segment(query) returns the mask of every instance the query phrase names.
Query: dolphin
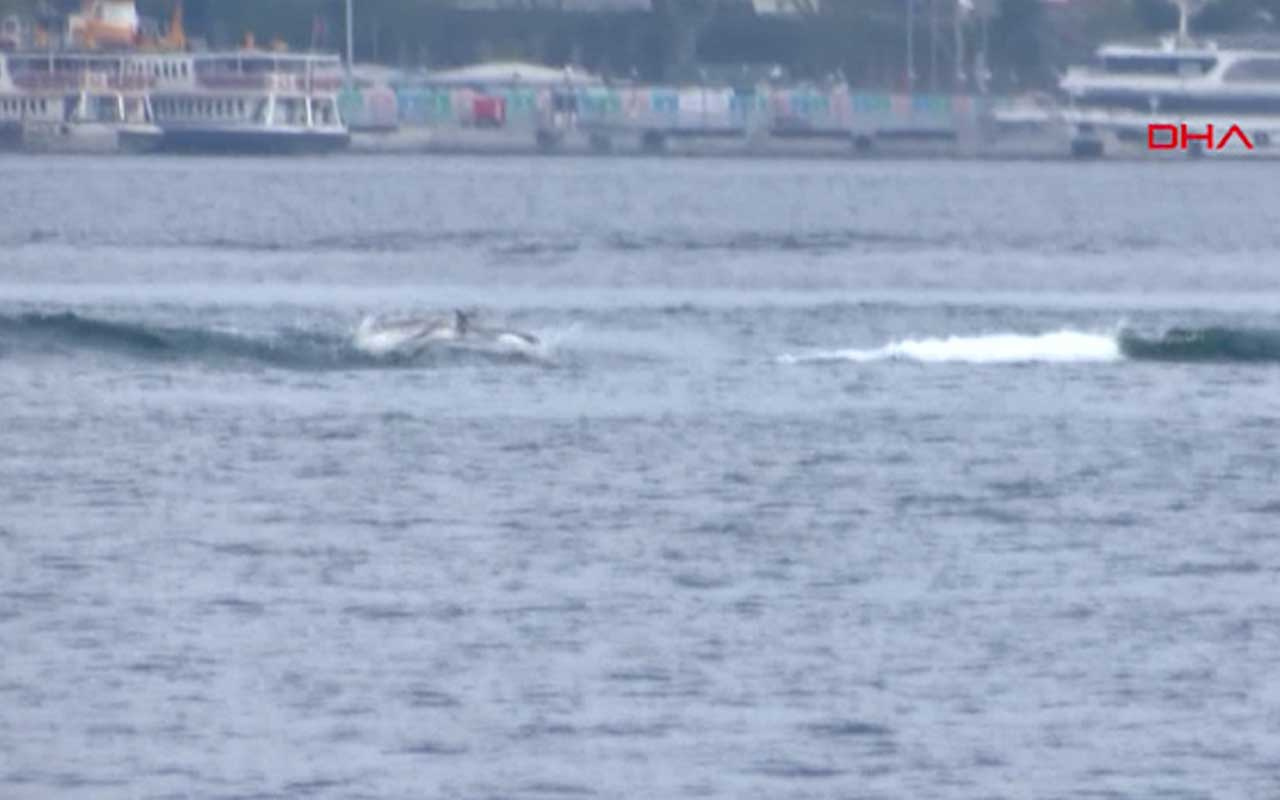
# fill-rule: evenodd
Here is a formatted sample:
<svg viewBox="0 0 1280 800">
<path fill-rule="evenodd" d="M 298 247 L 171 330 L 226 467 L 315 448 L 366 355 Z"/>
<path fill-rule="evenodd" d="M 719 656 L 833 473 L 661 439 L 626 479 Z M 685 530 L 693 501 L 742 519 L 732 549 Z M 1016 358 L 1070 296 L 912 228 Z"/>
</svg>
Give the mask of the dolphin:
<svg viewBox="0 0 1280 800">
<path fill-rule="evenodd" d="M 361 347 L 378 355 L 407 350 L 416 351 L 437 343 L 464 345 L 469 344 L 511 346 L 522 348 L 538 347 L 541 343 L 540 339 L 532 334 L 511 329 L 477 325 L 472 320 L 473 314 L 456 308 L 451 319 L 444 317 L 414 317 L 384 321 L 369 317 L 363 320 L 357 333 L 357 340 Z"/>
</svg>

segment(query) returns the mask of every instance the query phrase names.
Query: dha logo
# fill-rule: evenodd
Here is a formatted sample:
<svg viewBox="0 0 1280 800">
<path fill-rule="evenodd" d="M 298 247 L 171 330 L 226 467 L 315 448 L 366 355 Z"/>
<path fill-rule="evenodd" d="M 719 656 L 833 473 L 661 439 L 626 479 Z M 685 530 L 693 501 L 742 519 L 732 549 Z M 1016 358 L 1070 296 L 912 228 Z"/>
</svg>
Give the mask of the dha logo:
<svg viewBox="0 0 1280 800">
<path fill-rule="evenodd" d="M 1172 124 L 1148 124 L 1148 149 L 1153 150 L 1187 150 L 1190 143 L 1203 144 L 1207 150 L 1222 150 L 1235 136 L 1247 150 L 1254 150 L 1254 144 L 1238 125 L 1233 124 L 1220 139 L 1215 141 L 1213 124 L 1206 125 L 1203 133 L 1190 132 L 1186 123 L 1176 126 Z"/>
</svg>

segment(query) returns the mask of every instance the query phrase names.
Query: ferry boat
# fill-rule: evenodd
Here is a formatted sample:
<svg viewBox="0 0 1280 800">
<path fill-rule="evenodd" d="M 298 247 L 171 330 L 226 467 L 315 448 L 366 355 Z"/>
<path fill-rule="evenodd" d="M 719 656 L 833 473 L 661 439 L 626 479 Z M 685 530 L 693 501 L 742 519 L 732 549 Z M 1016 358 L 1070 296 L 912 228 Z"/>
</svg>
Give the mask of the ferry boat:
<svg viewBox="0 0 1280 800">
<path fill-rule="evenodd" d="M 1174 0 L 1180 9 L 1179 32 L 1150 43 L 1106 44 L 1098 49 L 1095 64 L 1070 68 L 1059 84 L 1068 101 L 1061 114 L 1071 132 L 1071 153 L 1081 157 L 1124 155 L 1223 156 L 1280 157 L 1280 39 L 1260 36 L 1221 38 L 1215 41 L 1196 41 L 1188 34 L 1189 0 Z M 1150 125 L 1161 125 L 1158 147 L 1152 147 Z M 1185 124 L 1189 142 L 1169 141 Z M 1195 139 L 1213 130 L 1212 142 Z M 1235 125 L 1242 135 L 1226 137 Z"/>
<path fill-rule="evenodd" d="M 339 111 L 338 96 L 344 78 L 338 55 L 247 50 L 216 52 L 135 54 L 129 67 L 138 75 L 149 77 L 156 82 L 150 99 L 163 134 L 162 150 L 187 152 L 292 153 L 316 153 L 344 149 L 351 138 Z"/>
<path fill-rule="evenodd" d="M 154 121 L 148 94 L 149 82 L 129 73 L 126 56 L 50 50 L 0 53 L 0 149 L 84 153 L 145 152 L 156 148 L 161 142 L 161 131 Z"/>
</svg>

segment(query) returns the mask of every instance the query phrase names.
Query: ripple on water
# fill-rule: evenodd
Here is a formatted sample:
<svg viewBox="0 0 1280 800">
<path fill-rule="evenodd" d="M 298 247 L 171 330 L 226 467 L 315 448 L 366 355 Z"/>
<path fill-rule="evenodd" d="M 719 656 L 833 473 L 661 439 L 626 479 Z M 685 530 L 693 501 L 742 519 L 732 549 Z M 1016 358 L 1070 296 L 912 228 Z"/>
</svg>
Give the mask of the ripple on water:
<svg viewBox="0 0 1280 800">
<path fill-rule="evenodd" d="M 265 613 L 265 604 L 233 596 L 225 596 L 212 599 L 206 605 L 211 611 L 224 610 L 240 616 L 255 617 Z"/>
<path fill-rule="evenodd" d="M 548 796 L 595 796 L 599 793 L 590 787 L 577 784 L 546 781 L 538 781 L 523 785 L 520 790 L 522 794 L 528 794 Z"/>
<path fill-rule="evenodd" d="M 801 726 L 816 736 L 827 738 L 865 737 L 888 737 L 892 735 L 891 729 L 882 725 L 855 720 L 838 719 L 828 721 L 809 723 Z"/>
<path fill-rule="evenodd" d="M 460 706 L 460 702 L 457 697 L 449 693 L 434 688 L 423 686 L 412 686 L 405 691 L 404 695 L 410 706 L 420 708 L 447 708 Z"/>
<path fill-rule="evenodd" d="M 432 740 L 420 740 L 405 747 L 398 752 L 405 755 L 419 755 L 442 756 L 462 755 L 470 751 L 466 745 L 449 743 Z"/>
<path fill-rule="evenodd" d="M 791 779 L 818 780 L 839 778 L 848 772 L 838 768 L 806 763 L 800 761 L 780 758 L 766 760 L 747 770 L 748 773 L 774 778 Z"/>
<path fill-rule="evenodd" d="M 342 610 L 343 615 L 350 615 L 360 619 L 378 622 L 403 620 L 418 616 L 415 612 L 405 606 L 378 604 L 357 604 L 345 606 Z"/>
<path fill-rule="evenodd" d="M 1204 577 L 1220 575 L 1243 574 L 1253 574 L 1263 571 L 1263 567 L 1255 561 L 1246 560 L 1244 561 L 1212 562 L 1182 562 L 1172 567 L 1153 570 L 1152 575 L 1162 577 L 1200 576 Z"/>
</svg>

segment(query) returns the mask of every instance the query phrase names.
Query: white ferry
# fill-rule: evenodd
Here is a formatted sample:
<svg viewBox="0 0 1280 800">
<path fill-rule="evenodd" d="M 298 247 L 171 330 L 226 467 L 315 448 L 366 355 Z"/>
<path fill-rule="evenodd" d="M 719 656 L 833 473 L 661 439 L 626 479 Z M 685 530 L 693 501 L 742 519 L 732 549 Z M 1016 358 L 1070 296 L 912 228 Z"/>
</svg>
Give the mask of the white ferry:
<svg viewBox="0 0 1280 800">
<path fill-rule="evenodd" d="M 155 81 L 151 99 L 157 122 L 163 131 L 162 148 L 171 152 L 311 153 L 339 150 L 349 145 L 350 133 L 339 112 L 338 95 L 344 78 L 341 63 L 337 55 L 249 50 L 216 52 L 133 54 L 128 67 L 135 75 Z"/>
<path fill-rule="evenodd" d="M 1180 31 L 1150 44 L 1107 44 L 1098 49 L 1095 65 L 1070 68 L 1059 84 L 1069 103 L 1061 113 L 1071 132 L 1071 151 L 1076 156 L 1147 155 L 1280 156 L 1280 39 L 1259 37 L 1236 37 L 1197 42 L 1188 35 L 1189 1 L 1175 0 L 1181 11 Z M 1212 139 L 1205 142 L 1204 137 L 1212 131 Z"/>
<path fill-rule="evenodd" d="M 60 152 L 143 152 L 156 148 L 161 142 L 161 131 L 154 121 L 148 94 L 148 81 L 127 73 L 127 55 L 51 51 L 0 53 L 0 148 Z"/>
</svg>

